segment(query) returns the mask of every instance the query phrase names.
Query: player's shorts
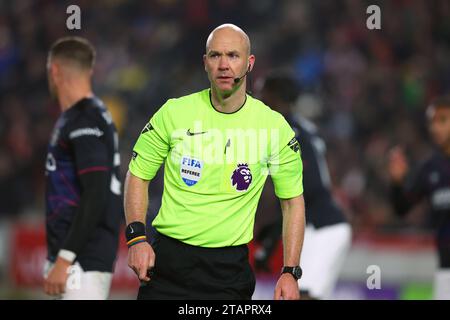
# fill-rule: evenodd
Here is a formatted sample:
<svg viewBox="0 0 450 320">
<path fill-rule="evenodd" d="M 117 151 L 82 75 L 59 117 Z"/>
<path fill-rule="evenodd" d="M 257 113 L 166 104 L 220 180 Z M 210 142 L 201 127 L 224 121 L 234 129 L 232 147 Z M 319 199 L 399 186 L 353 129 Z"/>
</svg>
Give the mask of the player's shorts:
<svg viewBox="0 0 450 320">
<path fill-rule="evenodd" d="M 303 271 L 303 275 L 299 282 L 299 287 L 300 291 L 307 291 L 312 298 L 319 299 L 330 299 L 332 293 L 351 244 L 351 226 L 347 223 L 341 223 L 324 227 L 316 229 L 311 225 L 305 226 L 305 231 L 303 247 L 300 262 Z"/>
<path fill-rule="evenodd" d="M 109 295 L 112 278 L 112 273 L 108 272 L 90 271 L 84 271 L 78 262 L 77 262 L 69 268 L 69 274 L 66 285 L 65 293 L 58 297 L 56 299 L 69 300 L 106 300 Z M 47 260 L 44 267 L 44 278 L 46 278 L 54 264 Z"/>
<path fill-rule="evenodd" d="M 224 300 L 251 300 L 255 287 L 255 278 L 248 260 L 248 245 L 243 245 L 218 248 L 207 248 L 189 245 L 158 233 L 152 246 L 155 253 L 155 265 L 150 282 L 142 282 L 138 294 L 138 299 L 162 299 L 166 300 L 175 299 Z"/>
<path fill-rule="evenodd" d="M 445 269 L 441 268 L 436 271 L 436 273 L 434 279 L 434 299 L 437 300 L 450 300 L 450 269 Z"/>
</svg>

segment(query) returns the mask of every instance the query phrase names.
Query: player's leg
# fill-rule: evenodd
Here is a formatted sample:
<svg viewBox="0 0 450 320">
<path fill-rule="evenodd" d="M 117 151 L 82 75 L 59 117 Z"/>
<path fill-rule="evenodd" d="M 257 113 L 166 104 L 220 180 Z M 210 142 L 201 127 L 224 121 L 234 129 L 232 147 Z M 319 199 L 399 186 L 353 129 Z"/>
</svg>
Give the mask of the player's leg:
<svg viewBox="0 0 450 320">
<path fill-rule="evenodd" d="M 108 298 L 112 279 L 112 273 L 106 272 L 102 272 L 92 271 L 86 272 L 85 273 L 77 261 L 68 271 L 69 275 L 66 284 L 65 293 L 53 299 L 74 300 L 105 300 Z M 46 278 L 54 264 L 49 261 L 46 261 L 43 272 L 44 278 Z"/>
<path fill-rule="evenodd" d="M 435 274 L 434 281 L 434 300 L 450 300 L 450 243 L 449 232 L 447 228 L 443 227 L 438 231 L 437 238 L 437 251 L 439 260 L 439 264 L 438 269 Z"/>
<path fill-rule="evenodd" d="M 450 269 L 438 269 L 435 275 L 434 280 L 434 299 L 437 300 L 450 300 Z"/>
<path fill-rule="evenodd" d="M 301 261 L 304 268 L 304 276 L 300 282 L 300 288 L 308 291 L 308 296 L 317 299 L 329 299 L 334 288 L 346 256 L 351 244 L 351 228 L 346 222 L 313 230 L 313 236 L 308 240 L 305 232 L 305 243 L 307 247 L 304 256 L 303 251 Z"/>
<path fill-rule="evenodd" d="M 316 254 L 317 249 L 314 244 L 315 228 L 309 224 L 305 226 L 305 231 L 300 263 L 303 273 L 302 277 L 299 281 L 299 288 L 302 300 L 305 300 L 316 299 L 310 295 L 310 288 L 314 285 L 314 282 L 318 275 L 316 276 L 314 267 L 317 263 L 316 257 L 315 252 Z"/>
<path fill-rule="evenodd" d="M 104 300 L 108 299 L 112 280 L 112 273 L 108 272 L 90 271 L 84 271 L 78 263 L 73 266 L 67 279 L 66 290 L 62 297 L 63 300 Z"/>
</svg>

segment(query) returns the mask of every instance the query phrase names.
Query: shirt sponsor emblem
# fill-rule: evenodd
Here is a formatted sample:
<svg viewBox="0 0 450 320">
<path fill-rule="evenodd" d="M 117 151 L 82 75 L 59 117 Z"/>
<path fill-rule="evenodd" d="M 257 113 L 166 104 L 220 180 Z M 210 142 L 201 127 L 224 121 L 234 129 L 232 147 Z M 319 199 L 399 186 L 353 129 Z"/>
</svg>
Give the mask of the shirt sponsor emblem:
<svg viewBox="0 0 450 320">
<path fill-rule="evenodd" d="M 132 154 L 132 159 L 135 160 L 136 160 L 136 159 L 138 155 L 139 154 L 135 151 L 133 151 Z"/>
<path fill-rule="evenodd" d="M 203 167 L 203 161 L 198 159 L 192 158 L 187 156 L 183 156 L 181 159 L 180 173 L 182 179 L 187 186 L 192 186 L 194 185 L 200 180 Z"/>
<path fill-rule="evenodd" d="M 69 134 L 69 138 L 72 139 L 74 139 L 83 136 L 92 136 L 101 137 L 104 133 L 97 127 L 93 128 L 80 128 L 73 131 Z"/>
<path fill-rule="evenodd" d="M 450 188 L 441 188 L 434 191 L 431 196 L 431 203 L 434 209 L 437 210 L 449 210 L 450 208 Z"/>
</svg>

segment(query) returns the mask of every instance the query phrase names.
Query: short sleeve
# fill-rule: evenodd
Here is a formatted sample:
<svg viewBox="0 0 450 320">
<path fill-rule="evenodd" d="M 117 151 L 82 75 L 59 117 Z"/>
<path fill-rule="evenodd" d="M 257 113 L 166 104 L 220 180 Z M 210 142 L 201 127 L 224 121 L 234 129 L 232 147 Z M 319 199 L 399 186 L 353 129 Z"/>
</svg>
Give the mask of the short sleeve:
<svg viewBox="0 0 450 320">
<path fill-rule="evenodd" d="M 167 103 L 157 111 L 143 129 L 133 149 L 132 158 L 129 165 L 129 169 L 132 174 L 144 180 L 150 180 L 154 177 L 167 156 L 170 148 L 170 134 L 167 129 L 167 124 L 169 120 L 166 115 L 166 111 Z"/>
<path fill-rule="evenodd" d="M 277 130 L 279 132 L 277 141 L 271 141 L 271 154 L 268 165 L 269 165 L 269 170 L 274 186 L 276 196 L 281 199 L 289 199 L 301 195 L 303 191 L 302 173 L 303 169 L 301 157 L 300 145 L 295 137 L 295 133 L 284 118 L 280 116 L 280 124 Z"/>
<path fill-rule="evenodd" d="M 100 122 L 101 120 L 93 116 L 81 115 L 73 120 L 73 122 L 68 127 L 67 137 L 72 149 L 74 153 L 77 173 L 79 175 L 95 171 L 106 171 L 110 170 L 110 163 L 108 155 L 108 149 L 105 136 L 107 133 L 104 124 Z"/>
</svg>

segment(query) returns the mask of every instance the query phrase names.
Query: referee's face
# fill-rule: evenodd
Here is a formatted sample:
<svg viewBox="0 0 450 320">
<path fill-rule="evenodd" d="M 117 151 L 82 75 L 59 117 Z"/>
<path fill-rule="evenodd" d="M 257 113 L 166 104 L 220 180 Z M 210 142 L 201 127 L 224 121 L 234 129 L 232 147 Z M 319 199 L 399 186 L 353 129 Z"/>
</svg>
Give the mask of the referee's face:
<svg viewBox="0 0 450 320">
<path fill-rule="evenodd" d="M 212 86 L 219 92 L 228 93 L 233 91 L 235 86 L 240 85 L 234 82 L 234 79 L 242 77 L 249 67 L 249 64 L 254 62 L 254 56 L 248 54 L 248 45 L 242 34 L 231 29 L 226 28 L 215 31 L 207 46 L 207 51 L 203 58 L 206 71 Z"/>
</svg>

